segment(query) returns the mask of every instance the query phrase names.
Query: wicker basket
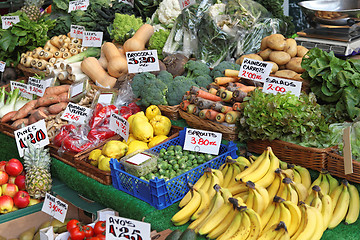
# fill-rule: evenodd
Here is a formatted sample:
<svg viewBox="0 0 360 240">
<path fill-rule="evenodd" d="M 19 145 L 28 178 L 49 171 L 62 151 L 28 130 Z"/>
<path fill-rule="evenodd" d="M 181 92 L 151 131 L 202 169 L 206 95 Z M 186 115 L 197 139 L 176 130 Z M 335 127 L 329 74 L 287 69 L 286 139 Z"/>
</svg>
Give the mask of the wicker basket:
<svg viewBox="0 0 360 240">
<path fill-rule="evenodd" d="M 35 74 L 42 75 L 40 74 L 45 74 L 46 76 L 46 72 L 44 71 L 39 70 L 34 68 L 28 68 L 21 64 L 18 64 L 17 67 L 22 73 L 23 71 L 23 73 L 26 78 L 35 76 Z"/>
<path fill-rule="evenodd" d="M 236 127 L 228 127 L 224 125 L 208 120 L 206 120 L 199 118 L 199 117 L 181 110 L 179 110 L 180 116 L 184 119 L 185 119 L 187 123 L 190 127 L 211 131 L 218 132 L 222 133 L 222 138 L 226 140 L 233 141 L 238 139 L 238 128 Z"/>
<path fill-rule="evenodd" d="M 5 123 L 0 123 L 0 132 L 1 132 L 6 135 L 12 138 L 16 138 L 14 136 L 14 131 L 18 130 L 10 125 L 11 124 Z"/>
<path fill-rule="evenodd" d="M 353 160 L 353 173 L 345 175 L 344 162 L 344 157 L 333 151 L 334 152 L 330 152 L 327 156 L 328 170 L 330 174 L 338 177 L 347 179 L 348 180 L 356 183 L 360 183 L 360 163 L 356 161 Z"/>
<path fill-rule="evenodd" d="M 260 154 L 266 149 L 266 147 L 270 146 L 277 157 L 281 160 L 290 163 L 298 165 L 315 170 L 320 171 L 327 168 L 327 155 L 335 148 L 328 148 L 324 149 L 305 147 L 295 144 L 279 140 L 267 141 L 269 140 L 256 140 L 247 142 L 247 147 L 249 152 Z"/>
<path fill-rule="evenodd" d="M 161 111 L 162 115 L 166 116 L 167 117 L 172 120 L 176 120 L 180 119 L 179 109 L 179 105 L 172 106 L 162 105 L 158 105 L 158 106 Z"/>
</svg>

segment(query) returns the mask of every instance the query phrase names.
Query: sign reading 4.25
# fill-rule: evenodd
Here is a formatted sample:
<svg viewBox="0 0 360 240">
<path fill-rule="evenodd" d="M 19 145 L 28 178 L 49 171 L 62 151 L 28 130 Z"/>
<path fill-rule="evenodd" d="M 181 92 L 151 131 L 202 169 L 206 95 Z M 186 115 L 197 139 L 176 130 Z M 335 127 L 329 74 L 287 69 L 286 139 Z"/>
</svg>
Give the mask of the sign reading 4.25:
<svg viewBox="0 0 360 240">
<path fill-rule="evenodd" d="M 148 223 L 138 221 L 130 219 L 119 217 L 107 215 L 106 224 L 106 240 L 117 240 L 121 239 L 140 240 L 150 240 L 150 224 Z"/>
</svg>

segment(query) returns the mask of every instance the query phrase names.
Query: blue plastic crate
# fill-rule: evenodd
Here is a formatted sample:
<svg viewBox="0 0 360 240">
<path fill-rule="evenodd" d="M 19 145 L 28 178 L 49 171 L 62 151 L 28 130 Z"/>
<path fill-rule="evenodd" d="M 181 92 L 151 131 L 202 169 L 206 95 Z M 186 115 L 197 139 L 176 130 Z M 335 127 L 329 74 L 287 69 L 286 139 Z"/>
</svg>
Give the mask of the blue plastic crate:
<svg viewBox="0 0 360 240">
<path fill-rule="evenodd" d="M 225 162 L 227 155 L 237 159 L 236 151 L 237 149 L 236 144 L 230 141 L 227 145 L 221 144 L 218 156 L 209 161 L 194 168 L 174 178 L 167 181 L 156 178 L 149 181 L 150 182 L 143 180 L 125 172 L 121 164 L 115 159 L 111 159 L 110 164 L 113 186 L 117 189 L 123 191 L 148 203 L 158 209 L 163 209 L 182 199 L 188 191 L 188 183 L 194 184 L 203 174 L 205 169 L 209 167 L 213 169 L 217 169 Z M 179 136 L 170 140 L 151 149 L 153 151 L 158 152 L 163 148 L 167 149 L 170 145 L 179 145 L 183 146 L 185 138 L 186 128 L 179 132 Z"/>
</svg>

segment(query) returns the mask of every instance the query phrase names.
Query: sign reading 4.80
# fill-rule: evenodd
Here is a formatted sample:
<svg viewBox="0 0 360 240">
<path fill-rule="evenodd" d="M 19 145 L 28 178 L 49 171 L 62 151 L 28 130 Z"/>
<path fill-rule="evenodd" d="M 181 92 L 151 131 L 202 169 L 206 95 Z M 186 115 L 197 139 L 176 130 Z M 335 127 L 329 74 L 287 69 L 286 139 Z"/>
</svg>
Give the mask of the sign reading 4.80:
<svg viewBox="0 0 360 240">
<path fill-rule="evenodd" d="M 121 239 L 140 240 L 150 240 L 150 224 L 148 223 L 138 221 L 130 219 L 119 217 L 107 215 L 106 224 L 106 240 L 117 240 Z"/>
<path fill-rule="evenodd" d="M 128 72 L 131 73 L 138 73 L 145 72 L 158 71 L 160 70 L 158 57 L 157 52 L 157 50 L 146 50 L 142 51 L 135 51 L 127 52 L 126 55 L 128 66 Z"/>
</svg>

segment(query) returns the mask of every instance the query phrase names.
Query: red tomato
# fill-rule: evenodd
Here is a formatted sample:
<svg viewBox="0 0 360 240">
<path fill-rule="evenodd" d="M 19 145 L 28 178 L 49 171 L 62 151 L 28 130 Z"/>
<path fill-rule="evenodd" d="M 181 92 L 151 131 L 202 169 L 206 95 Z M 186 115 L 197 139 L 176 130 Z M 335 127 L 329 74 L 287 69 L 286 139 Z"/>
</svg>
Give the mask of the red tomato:
<svg viewBox="0 0 360 240">
<path fill-rule="evenodd" d="M 94 236 L 94 229 L 90 226 L 85 226 L 84 225 L 83 230 L 85 234 L 85 237 L 90 237 Z"/>
<path fill-rule="evenodd" d="M 99 221 L 95 223 L 94 229 L 95 235 L 97 235 L 105 231 L 106 229 L 106 222 L 104 221 Z"/>
<path fill-rule="evenodd" d="M 106 236 L 105 235 L 105 230 L 104 232 L 97 235 L 95 236 L 97 237 L 101 240 L 105 240 Z"/>
<path fill-rule="evenodd" d="M 96 237 L 92 237 L 90 238 L 86 240 L 102 240 L 100 238 Z"/>
<path fill-rule="evenodd" d="M 67 224 L 67 231 L 68 231 L 76 227 L 79 227 L 80 226 L 80 222 L 78 220 L 74 219 L 70 220 Z"/>
<path fill-rule="evenodd" d="M 69 232 L 71 239 L 72 240 L 83 240 L 85 237 L 85 233 L 80 227 L 76 227 L 72 229 L 71 228 Z"/>
</svg>

